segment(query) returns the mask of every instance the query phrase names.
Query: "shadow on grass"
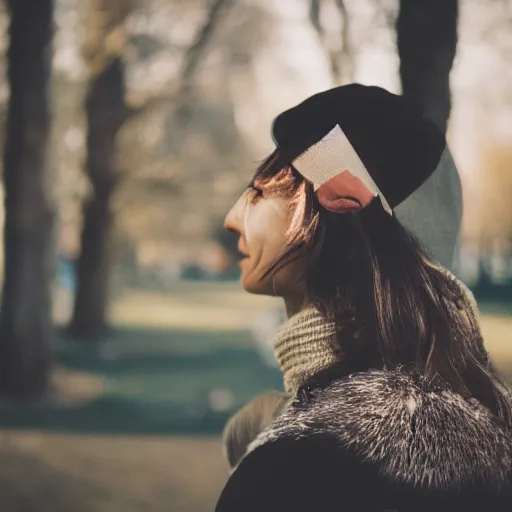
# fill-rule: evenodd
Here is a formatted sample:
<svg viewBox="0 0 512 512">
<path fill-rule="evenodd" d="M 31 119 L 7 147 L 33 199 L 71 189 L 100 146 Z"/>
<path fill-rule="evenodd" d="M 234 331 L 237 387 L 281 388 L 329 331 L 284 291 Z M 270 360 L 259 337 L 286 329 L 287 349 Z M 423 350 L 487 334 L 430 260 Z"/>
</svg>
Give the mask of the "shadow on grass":
<svg viewBox="0 0 512 512">
<path fill-rule="evenodd" d="M 259 357 L 255 348 L 247 342 L 250 335 L 247 331 L 239 331 L 222 333 L 201 331 L 145 329 L 120 329 L 113 332 L 106 343 L 97 345 L 82 343 L 70 343 L 65 338 L 60 345 L 58 351 L 59 362 L 69 367 L 79 370 L 103 373 L 108 376 L 117 376 L 139 371 L 197 371 L 210 368 L 228 368 L 238 365 L 260 366 Z"/>
<path fill-rule="evenodd" d="M 264 365 L 255 348 L 248 342 L 250 334 L 246 331 L 219 333 L 198 331 L 122 329 L 113 331 L 103 345 L 74 344 L 62 338 L 57 350 L 57 362 L 67 368 L 96 375 L 102 378 L 105 384 L 103 392 L 93 401 L 85 405 L 73 407 L 42 403 L 34 405 L 7 404 L 0 407 L 0 428 L 19 428 L 82 433 L 163 435 L 168 434 L 219 434 L 231 414 L 251 398 L 264 390 L 281 387 L 281 378 L 278 370 Z"/>
<path fill-rule="evenodd" d="M 78 407 L 23 406 L 19 405 L 3 406 L 0 411 L 0 428 L 7 429 L 33 429 L 63 433 L 119 435 L 219 435 L 231 413 L 212 413 L 199 417 L 173 414 L 173 410 L 165 411 L 148 406 L 145 407 L 130 401 L 108 396 L 99 399 L 89 405 Z"/>
<path fill-rule="evenodd" d="M 103 389 L 93 401 L 81 406 L 67 406 L 44 403 L 33 405 L 7 404 L 0 406 L 0 428 L 16 428 L 46 430 L 57 432 L 91 433 L 115 435 L 164 435 L 169 434 L 192 435 L 218 435 L 233 412 L 256 395 L 271 388 L 281 389 L 281 375 L 277 369 L 266 366 L 251 343 L 249 331 L 219 332 L 131 328 L 113 331 L 102 345 L 77 344 L 63 338 L 57 347 L 57 362 L 66 368 L 100 377 L 104 384 Z M 512 368 L 502 368 L 506 377 L 510 377 Z"/>
</svg>

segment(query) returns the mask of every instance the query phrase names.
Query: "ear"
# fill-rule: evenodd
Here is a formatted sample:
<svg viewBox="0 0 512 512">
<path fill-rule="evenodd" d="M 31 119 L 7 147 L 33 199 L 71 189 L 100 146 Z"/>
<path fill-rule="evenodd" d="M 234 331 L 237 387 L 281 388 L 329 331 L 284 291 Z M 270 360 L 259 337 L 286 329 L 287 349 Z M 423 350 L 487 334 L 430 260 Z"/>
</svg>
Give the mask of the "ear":
<svg viewBox="0 0 512 512">
<path fill-rule="evenodd" d="M 316 193 L 320 203 L 328 210 L 338 213 L 346 213 L 359 210 L 367 206 L 375 197 L 375 196 L 358 177 L 354 176 L 348 169 L 330 179 L 319 187 Z"/>
</svg>

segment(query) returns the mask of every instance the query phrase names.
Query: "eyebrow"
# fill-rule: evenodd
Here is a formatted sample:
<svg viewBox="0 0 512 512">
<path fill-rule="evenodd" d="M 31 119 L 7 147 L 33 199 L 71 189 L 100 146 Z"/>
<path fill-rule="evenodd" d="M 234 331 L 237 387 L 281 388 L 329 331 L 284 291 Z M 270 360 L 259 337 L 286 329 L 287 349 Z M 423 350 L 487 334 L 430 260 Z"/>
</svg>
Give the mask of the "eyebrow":
<svg viewBox="0 0 512 512">
<path fill-rule="evenodd" d="M 249 188 L 254 188 L 256 185 L 256 181 L 258 180 L 258 176 L 254 176 L 250 181 L 248 185 L 246 186 Z M 263 185 L 263 179 L 262 181 L 260 177 L 259 182 L 260 180 L 260 184 L 258 184 L 258 187 L 262 185 Z"/>
</svg>

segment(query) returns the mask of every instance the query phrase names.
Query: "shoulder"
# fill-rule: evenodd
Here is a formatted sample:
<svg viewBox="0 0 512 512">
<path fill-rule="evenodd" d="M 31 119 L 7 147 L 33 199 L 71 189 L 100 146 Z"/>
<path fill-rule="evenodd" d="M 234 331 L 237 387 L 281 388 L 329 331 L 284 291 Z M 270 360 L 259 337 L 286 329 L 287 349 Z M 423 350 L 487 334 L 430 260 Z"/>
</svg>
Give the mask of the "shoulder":
<svg viewBox="0 0 512 512">
<path fill-rule="evenodd" d="M 336 439 L 328 435 L 317 435 L 297 439 L 289 438 L 278 439 L 260 446 L 247 455 L 233 473 L 223 491 L 217 505 L 216 512 L 245 511 L 243 512 L 262 511 L 268 512 L 290 510 L 296 512 L 318 510 L 325 512 L 339 510 L 341 496 L 347 499 L 347 493 L 355 491 L 353 483 L 361 485 L 365 480 L 361 475 L 355 476 L 355 458 L 348 453 L 341 458 Z"/>
<path fill-rule="evenodd" d="M 447 389 L 433 389 L 420 379 L 401 372 L 371 371 L 353 375 L 319 387 L 312 386 L 301 391 L 272 424 L 249 446 L 249 453 L 261 446 L 281 440 L 295 440 L 328 436 L 340 451 L 358 453 L 358 460 L 372 466 L 382 477 L 400 484 L 433 488 L 460 487 L 476 481 L 499 487 L 511 476 L 512 444 L 510 434 L 490 412 L 476 400 L 469 400 Z M 479 453 L 479 458 L 471 457 L 471 453 Z"/>
<path fill-rule="evenodd" d="M 250 402 L 231 418 L 224 429 L 223 436 L 223 443 L 226 457 L 231 467 L 237 465 L 244 455 L 249 444 L 264 430 L 269 426 L 272 422 L 282 411 L 290 399 L 289 395 L 276 391 L 272 391 L 260 395 Z"/>
<path fill-rule="evenodd" d="M 401 494 L 424 492 L 433 499 L 454 492 L 473 501 L 475 494 L 488 497 L 509 496 L 512 460 L 511 436 L 491 413 L 476 400 L 468 400 L 446 389 L 432 389 L 422 381 L 400 372 L 372 371 L 354 375 L 329 383 L 325 387 L 312 385 L 303 389 L 290 401 L 279 415 L 251 444 L 246 454 L 230 478 L 219 500 L 217 512 L 246 511 L 280 511 L 339 510 L 340 503 L 356 502 L 361 509 L 397 488 Z"/>
</svg>

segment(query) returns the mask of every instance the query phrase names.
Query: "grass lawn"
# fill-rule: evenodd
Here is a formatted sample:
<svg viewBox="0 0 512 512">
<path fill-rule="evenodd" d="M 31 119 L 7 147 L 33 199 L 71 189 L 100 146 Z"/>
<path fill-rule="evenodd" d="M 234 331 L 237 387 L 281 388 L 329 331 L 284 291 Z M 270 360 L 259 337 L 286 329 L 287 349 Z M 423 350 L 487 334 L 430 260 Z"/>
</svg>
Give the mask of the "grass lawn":
<svg viewBox="0 0 512 512">
<path fill-rule="evenodd" d="M 249 296 L 239 291 L 236 285 L 182 284 L 170 293 L 128 291 L 116 300 L 112 313 L 116 328 L 102 346 L 84 348 L 62 340 L 57 348 L 58 363 L 54 372 L 54 394 L 47 403 L 29 407 L 3 405 L 0 409 L 0 512 L 133 512 L 137 511 L 196 512 L 210 511 L 229 472 L 221 451 L 219 432 L 231 411 L 264 389 L 280 386 L 280 377 L 276 370 L 263 364 L 251 339 L 251 329 L 255 321 L 255 312 L 277 306 L 273 299 Z M 482 320 L 487 346 L 500 369 L 512 376 L 512 317 L 493 307 L 486 309 Z M 55 312 L 57 321 L 62 322 L 67 314 L 63 306 Z"/>
</svg>

